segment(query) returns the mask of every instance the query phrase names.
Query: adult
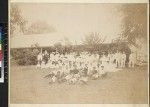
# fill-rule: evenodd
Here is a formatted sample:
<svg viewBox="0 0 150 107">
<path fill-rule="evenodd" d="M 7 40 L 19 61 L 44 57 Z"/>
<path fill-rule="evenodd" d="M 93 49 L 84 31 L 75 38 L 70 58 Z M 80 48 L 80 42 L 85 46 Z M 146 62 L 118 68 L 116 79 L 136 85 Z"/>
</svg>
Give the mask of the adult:
<svg viewBox="0 0 150 107">
<path fill-rule="evenodd" d="M 49 55 L 46 49 L 43 54 L 43 60 L 45 63 L 45 65 L 48 63 Z"/>
<path fill-rule="evenodd" d="M 37 67 L 40 67 L 42 63 L 43 58 L 42 53 L 43 52 L 40 52 L 37 57 L 37 61 L 38 61 Z"/>
<path fill-rule="evenodd" d="M 135 65 L 135 56 L 134 52 L 131 52 L 130 56 L 129 57 L 129 67 L 132 67 L 132 69 Z"/>
<path fill-rule="evenodd" d="M 126 59 L 126 55 L 124 51 L 121 56 L 121 67 L 124 68 L 125 66 Z"/>
</svg>

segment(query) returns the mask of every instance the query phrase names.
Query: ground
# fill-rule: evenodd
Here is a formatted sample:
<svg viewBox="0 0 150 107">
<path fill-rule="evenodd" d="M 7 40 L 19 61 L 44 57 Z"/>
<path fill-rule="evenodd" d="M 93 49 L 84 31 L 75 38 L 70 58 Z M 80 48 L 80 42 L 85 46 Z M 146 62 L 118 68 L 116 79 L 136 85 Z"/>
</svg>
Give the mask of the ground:
<svg viewBox="0 0 150 107">
<path fill-rule="evenodd" d="M 148 103 L 148 73 L 147 66 L 137 67 L 133 69 L 134 68 L 128 68 L 116 72 L 112 72 L 108 73 L 107 77 L 102 79 L 96 80 L 90 80 L 87 85 L 69 85 L 65 83 L 63 84 L 57 84 L 49 85 L 48 83 L 48 79 L 42 78 L 47 74 L 48 74 L 51 69 L 36 69 L 35 66 L 18 66 L 11 64 L 10 69 L 10 103 L 28 103 L 32 104 L 36 103 L 41 104 L 46 103 L 55 104 L 53 103 L 61 104 L 72 103 L 76 104 L 76 103 L 80 104 L 89 103 L 87 104 L 93 103 L 100 104 L 107 103 L 111 104 L 116 103 L 120 104 L 121 103 L 128 104 L 132 103 L 136 104 L 143 103 L 141 104 Z"/>
</svg>

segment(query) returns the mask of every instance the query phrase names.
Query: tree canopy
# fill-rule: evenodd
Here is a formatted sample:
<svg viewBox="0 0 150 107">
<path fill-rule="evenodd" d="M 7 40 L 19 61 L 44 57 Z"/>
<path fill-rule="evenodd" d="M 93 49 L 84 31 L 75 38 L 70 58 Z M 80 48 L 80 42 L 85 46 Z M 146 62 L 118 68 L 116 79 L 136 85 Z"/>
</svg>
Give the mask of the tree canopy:
<svg viewBox="0 0 150 107">
<path fill-rule="evenodd" d="M 105 40 L 105 37 L 101 37 L 103 36 L 98 32 L 92 32 L 86 35 L 85 36 L 84 41 L 83 39 L 83 44 L 86 45 L 95 46 L 93 45 L 98 45 L 102 44 Z"/>
<path fill-rule="evenodd" d="M 18 5 L 17 4 L 13 4 L 13 2 L 10 7 L 11 8 L 10 11 L 10 34 L 13 35 L 14 35 L 14 33 L 16 30 L 21 33 L 26 34 L 35 34 L 48 33 L 53 32 L 55 31 L 54 27 L 50 26 L 47 22 L 43 21 L 38 21 L 32 22 L 29 26 L 29 22 L 23 17 L 22 12 Z M 28 28 L 27 26 L 28 24 Z M 18 28 L 20 29 L 17 29 Z"/>
<path fill-rule="evenodd" d="M 137 39 L 141 39 L 142 38 L 146 40 L 147 38 L 147 5 L 145 4 L 125 4 L 120 8 L 122 9 L 120 9 L 123 14 L 123 18 L 122 22 L 123 20 L 122 28 L 123 26 L 122 37 L 124 38 L 129 42 L 127 43 L 137 46 L 136 41 Z"/>
<path fill-rule="evenodd" d="M 10 11 L 10 34 L 13 35 L 15 30 L 16 30 L 16 27 L 19 27 L 21 31 L 19 31 L 24 33 L 25 32 L 25 28 L 27 21 L 28 20 L 25 20 L 22 16 L 21 12 L 22 12 L 18 6 L 19 5 L 13 4 L 11 4 Z"/>
</svg>

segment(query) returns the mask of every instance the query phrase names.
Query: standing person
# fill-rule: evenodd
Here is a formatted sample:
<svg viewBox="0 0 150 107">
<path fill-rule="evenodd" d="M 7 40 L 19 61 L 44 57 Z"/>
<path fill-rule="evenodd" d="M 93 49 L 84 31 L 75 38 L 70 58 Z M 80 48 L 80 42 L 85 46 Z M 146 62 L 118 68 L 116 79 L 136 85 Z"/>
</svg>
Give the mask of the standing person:
<svg viewBox="0 0 150 107">
<path fill-rule="evenodd" d="M 43 59 L 42 52 L 40 52 L 37 57 L 37 61 L 38 61 L 37 67 L 41 67 L 42 61 Z"/>
<path fill-rule="evenodd" d="M 124 51 L 121 56 L 121 67 L 124 68 L 125 66 L 126 59 L 126 55 Z"/>
<path fill-rule="evenodd" d="M 53 51 L 50 55 L 50 60 L 51 64 L 50 67 L 53 68 L 54 68 L 54 63 L 55 59 L 54 61 L 55 57 L 54 53 Z"/>
<path fill-rule="evenodd" d="M 114 54 L 110 53 L 108 55 L 108 63 L 109 61 L 107 68 L 107 72 L 115 72 L 116 70 L 116 64 L 114 64 Z"/>
<path fill-rule="evenodd" d="M 135 55 L 132 51 L 129 57 L 129 67 L 132 67 L 133 68 L 135 64 Z"/>
<path fill-rule="evenodd" d="M 56 51 L 55 58 L 55 67 L 58 68 L 59 68 L 59 63 L 58 65 L 59 61 L 59 56 L 61 55 L 57 52 Z"/>
<path fill-rule="evenodd" d="M 106 71 L 108 64 L 107 60 L 108 62 L 108 60 L 105 54 L 104 53 L 101 59 L 102 64 L 101 64 L 104 68 Z"/>
<path fill-rule="evenodd" d="M 115 56 L 112 52 L 110 55 L 110 63 L 113 64 L 115 59 Z"/>
<path fill-rule="evenodd" d="M 121 59 L 121 53 L 117 51 L 115 55 L 116 63 L 116 67 L 119 68 L 120 67 Z"/>
<path fill-rule="evenodd" d="M 50 60 L 53 61 L 54 59 L 54 52 L 50 53 Z"/>
<path fill-rule="evenodd" d="M 91 70 L 91 75 L 92 79 L 97 79 L 99 76 L 98 69 L 97 71 L 96 67 L 93 67 L 92 72 Z"/>
<path fill-rule="evenodd" d="M 108 57 L 107 55 L 108 59 L 110 65 L 111 62 L 111 53 L 108 53 Z"/>
<path fill-rule="evenodd" d="M 43 55 L 43 59 L 45 63 L 45 66 L 48 62 L 49 55 L 47 51 L 47 50 L 45 50 Z"/>
</svg>

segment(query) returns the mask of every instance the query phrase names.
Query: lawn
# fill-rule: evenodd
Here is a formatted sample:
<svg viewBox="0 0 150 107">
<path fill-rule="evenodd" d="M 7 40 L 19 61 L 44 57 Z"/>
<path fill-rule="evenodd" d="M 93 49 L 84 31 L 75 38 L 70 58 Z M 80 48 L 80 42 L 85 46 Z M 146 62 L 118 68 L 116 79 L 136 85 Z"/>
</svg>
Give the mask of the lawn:
<svg viewBox="0 0 150 107">
<path fill-rule="evenodd" d="M 112 72 L 108 73 L 107 77 L 102 79 L 96 80 L 90 80 L 87 85 L 78 85 L 80 84 L 73 85 L 69 85 L 65 83 L 61 84 L 56 83 L 52 85 L 48 84 L 48 79 L 43 78 L 45 75 L 49 73 L 51 69 L 36 69 L 35 66 L 17 66 L 13 64 L 10 67 L 10 103 L 28 103 L 33 104 L 37 103 L 39 104 L 48 103 L 52 104 L 57 103 L 57 104 L 76 103 L 80 104 L 89 103 L 87 104 L 94 103 L 102 103 L 100 104 L 107 103 L 125 103 L 123 104 L 135 103 L 139 104 L 140 103 L 148 103 L 148 73 L 147 66 L 137 67 L 133 69 L 134 68 L 127 68 L 116 72 Z"/>
</svg>

